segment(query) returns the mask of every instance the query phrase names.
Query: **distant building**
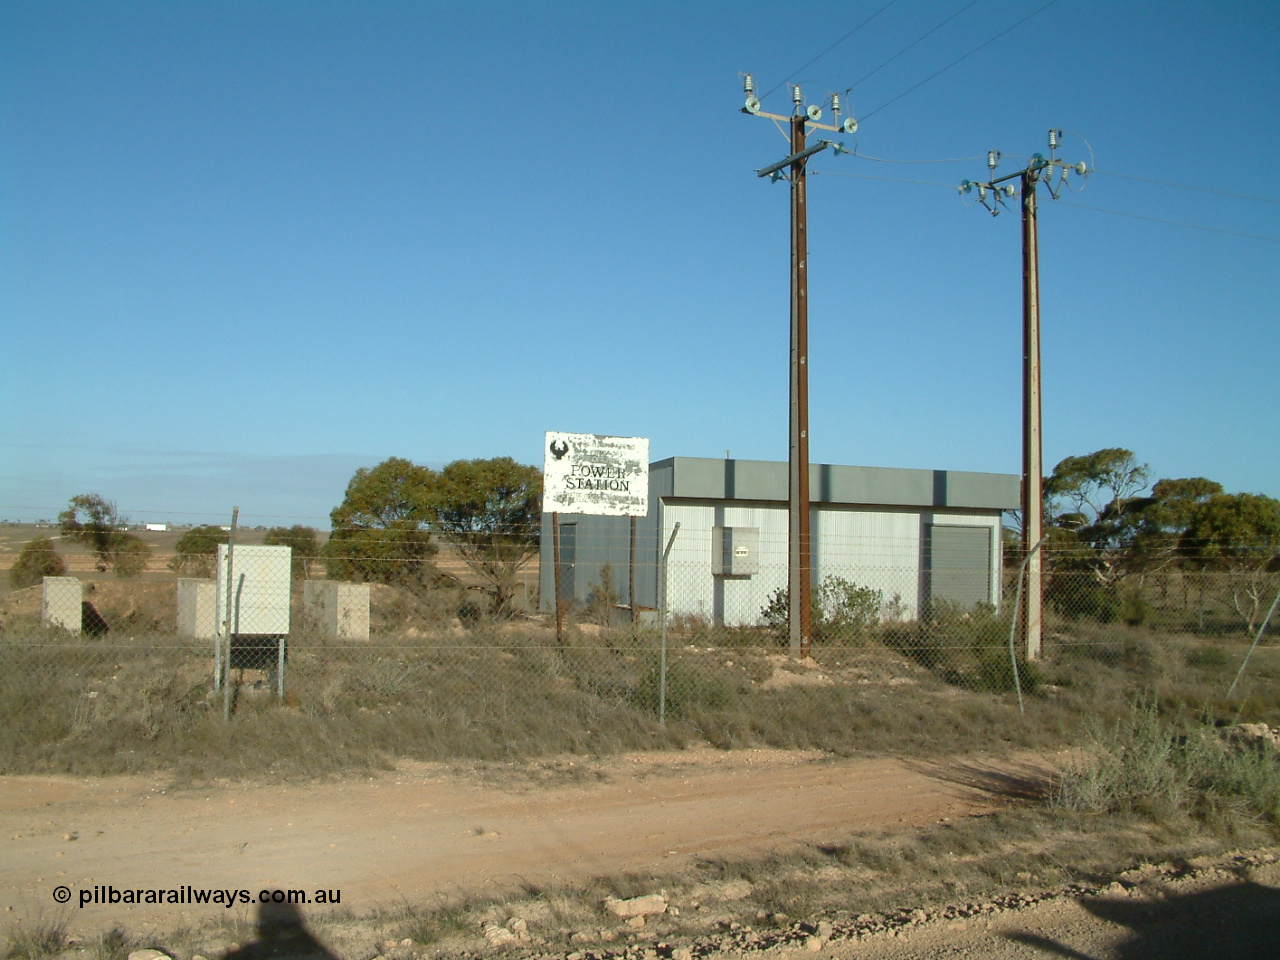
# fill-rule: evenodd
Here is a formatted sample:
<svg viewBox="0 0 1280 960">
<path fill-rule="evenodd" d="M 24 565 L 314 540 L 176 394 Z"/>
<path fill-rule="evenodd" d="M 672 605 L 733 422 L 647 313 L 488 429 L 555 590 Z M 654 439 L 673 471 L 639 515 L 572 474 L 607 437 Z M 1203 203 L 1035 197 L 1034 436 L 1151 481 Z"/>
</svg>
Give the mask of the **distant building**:
<svg viewBox="0 0 1280 960">
<path fill-rule="evenodd" d="M 887 615 L 914 620 L 935 599 L 966 606 L 1001 603 L 1001 520 L 1003 512 L 1019 507 L 1020 480 L 1015 475 L 814 464 L 811 468 L 811 515 L 812 573 L 815 589 L 830 577 L 880 591 Z M 637 520 L 636 603 L 641 607 L 656 607 L 658 560 L 677 522 L 681 525 L 670 555 L 667 590 L 669 613 L 699 616 L 725 626 L 758 624 L 773 594 L 787 586 L 788 518 L 788 470 L 787 463 L 676 457 L 649 464 L 649 515 Z M 585 603 L 609 564 L 612 593 L 628 604 L 629 518 L 560 515 L 561 596 L 570 603 Z M 555 599 L 552 514 L 542 518 L 540 607 L 552 611 Z"/>
<path fill-rule="evenodd" d="M 144 527 L 146 531 L 155 532 L 166 532 L 170 530 L 170 525 L 167 523 L 145 523 Z"/>
</svg>

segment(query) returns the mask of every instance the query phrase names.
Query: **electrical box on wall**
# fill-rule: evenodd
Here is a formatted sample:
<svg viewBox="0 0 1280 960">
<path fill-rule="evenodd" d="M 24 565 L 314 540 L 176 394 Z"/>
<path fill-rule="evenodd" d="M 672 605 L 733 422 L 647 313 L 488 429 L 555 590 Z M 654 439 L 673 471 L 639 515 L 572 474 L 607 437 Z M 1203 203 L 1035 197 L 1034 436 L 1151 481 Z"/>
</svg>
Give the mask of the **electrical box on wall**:
<svg viewBox="0 0 1280 960">
<path fill-rule="evenodd" d="M 759 542 L 759 527 L 714 527 L 712 541 L 712 573 L 717 576 L 734 577 L 749 577 L 759 572 L 758 560 Z"/>
</svg>

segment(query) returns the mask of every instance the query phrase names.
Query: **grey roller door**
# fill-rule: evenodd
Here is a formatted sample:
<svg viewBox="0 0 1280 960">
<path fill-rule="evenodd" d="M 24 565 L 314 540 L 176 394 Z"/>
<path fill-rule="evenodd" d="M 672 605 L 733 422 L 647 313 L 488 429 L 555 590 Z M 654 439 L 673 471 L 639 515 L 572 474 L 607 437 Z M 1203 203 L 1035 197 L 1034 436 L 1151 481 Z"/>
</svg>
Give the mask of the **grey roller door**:
<svg viewBox="0 0 1280 960">
<path fill-rule="evenodd" d="M 929 529 L 930 563 L 930 594 L 934 600 L 942 599 L 968 607 L 991 601 L 991 533 L 988 527 L 932 525 Z"/>
</svg>

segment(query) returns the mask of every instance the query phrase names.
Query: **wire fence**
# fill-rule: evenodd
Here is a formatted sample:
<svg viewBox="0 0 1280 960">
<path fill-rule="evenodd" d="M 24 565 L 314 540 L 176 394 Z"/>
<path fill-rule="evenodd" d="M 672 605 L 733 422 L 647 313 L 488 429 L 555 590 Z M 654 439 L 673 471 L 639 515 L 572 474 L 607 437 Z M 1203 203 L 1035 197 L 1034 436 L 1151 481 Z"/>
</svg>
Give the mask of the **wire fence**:
<svg viewBox="0 0 1280 960">
<path fill-rule="evenodd" d="M 561 572 L 563 629 L 557 630 L 553 589 L 537 554 L 516 558 L 506 572 L 471 570 L 447 541 L 429 558 L 346 556 L 297 565 L 287 546 L 223 545 L 193 577 L 191 564 L 170 564 L 136 578 L 49 577 L 0 601 L 0 723 L 12 733 L 42 713 L 57 712 L 40 735 L 45 746 L 89 738 L 105 727 L 147 743 L 220 715 L 279 708 L 318 722 L 365 724 L 372 748 L 442 757 L 635 747 L 693 736 L 728 745 L 754 743 L 853 749 L 872 723 L 896 724 L 922 738 L 948 710 L 1007 709 L 1022 694 L 1031 714 L 1108 712 L 1143 694 L 1185 711 L 1280 724 L 1280 649 L 1268 614 L 1280 589 L 1280 571 L 1266 558 L 1246 557 L 1234 566 L 1166 562 L 1144 568 L 1076 550 L 1044 552 L 1043 639 L 1039 657 L 1028 659 L 1013 608 L 1019 567 L 999 551 L 898 550 L 896 561 L 853 540 L 827 544 L 814 572 L 812 657 L 797 661 L 788 643 L 786 565 L 716 563 L 697 552 L 672 553 L 666 565 L 642 551 L 638 577 L 626 565 L 586 564 L 584 544 Z M 327 570 L 351 572 L 358 558 L 362 580 L 327 579 Z M 505 576 L 507 602 L 493 600 Z"/>
</svg>

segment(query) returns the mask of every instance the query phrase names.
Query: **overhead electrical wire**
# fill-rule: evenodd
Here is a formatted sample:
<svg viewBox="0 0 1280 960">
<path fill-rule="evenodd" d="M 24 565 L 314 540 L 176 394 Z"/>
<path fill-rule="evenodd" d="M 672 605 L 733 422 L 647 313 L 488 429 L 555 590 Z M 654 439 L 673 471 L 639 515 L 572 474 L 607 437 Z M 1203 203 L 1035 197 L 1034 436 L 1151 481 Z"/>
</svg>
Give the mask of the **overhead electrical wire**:
<svg viewBox="0 0 1280 960">
<path fill-rule="evenodd" d="M 848 153 L 853 156 L 877 162 L 903 164 L 926 164 L 939 163 L 968 162 L 986 159 L 986 155 L 968 157 L 916 160 L 909 160 L 875 157 L 860 153 L 856 148 Z"/>
<path fill-rule="evenodd" d="M 1152 184 L 1190 190 L 1255 201 L 1276 204 L 1280 204 L 1280 200 L 1250 195 L 1218 189 L 1146 178 L 1104 170 L 1091 170 L 1089 174 L 1099 174 Z"/>
<path fill-rule="evenodd" d="M 871 111 L 859 117 L 859 121 L 862 122 L 901 99 L 905 97 L 933 79 L 970 57 L 1055 4 L 1058 0 L 1049 0 L 1045 4 L 960 57 L 935 72 L 893 98 Z"/>
<path fill-rule="evenodd" d="M 1280 243 L 1280 238 L 1229 230 L 1181 221 L 1155 217 L 1098 207 L 1064 199 L 1056 199 L 1058 203 L 1093 211 L 1135 219 L 1249 239 Z M 956 185 L 952 183 L 888 177 L 843 172 L 811 170 L 810 175 L 836 176 L 892 182 L 947 187 L 955 190 Z M 915 161 L 919 162 L 948 162 L 946 161 Z"/>
<path fill-rule="evenodd" d="M 838 40 L 798 69 L 790 73 L 786 78 L 759 98 L 763 101 L 800 73 L 815 63 L 879 16 L 894 4 L 897 0 L 891 0 L 860 23 Z"/>
<path fill-rule="evenodd" d="M 845 89 L 845 96 L 852 90 L 937 31 L 978 3 L 981 0 L 973 0 L 938 24 L 863 76 Z"/>
<path fill-rule="evenodd" d="M 808 171 L 811 175 L 836 176 L 892 182 L 938 186 L 947 187 L 954 190 L 955 184 L 936 181 L 929 181 L 868 175 L 829 171 L 815 171 Z"/>
<path fill-rule="evenodd" d="M 1067 205 L 1104 213 L 1152 222 L 1178 226 L 1193 229 L 1251 239 L 1280 243 L 1280 238 L 1228 230 L 1185 222 L 1154 217 L 1097 207 L 1068 200 L 1058 200 L 1058 202 Z"/>
</svg>

